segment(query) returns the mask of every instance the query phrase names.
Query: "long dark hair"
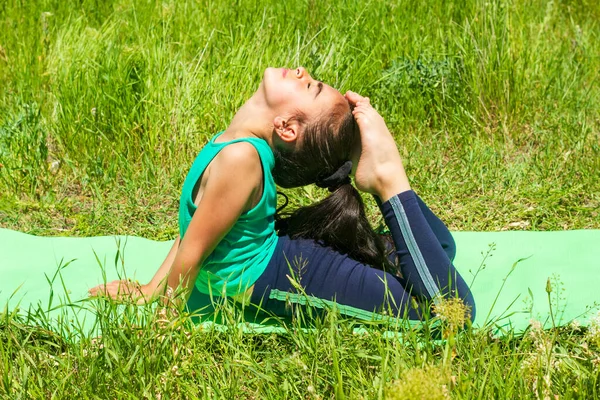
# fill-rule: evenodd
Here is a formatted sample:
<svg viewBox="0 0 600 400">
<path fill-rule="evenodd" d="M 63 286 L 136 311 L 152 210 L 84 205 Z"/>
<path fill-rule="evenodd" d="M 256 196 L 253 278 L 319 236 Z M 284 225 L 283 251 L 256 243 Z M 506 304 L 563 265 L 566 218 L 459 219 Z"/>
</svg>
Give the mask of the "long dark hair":
<svg viewBox="0 0 600 400">
<path fill-rule="evenodd" d="M 380 269 L 389 270 L 394 268 L 387 257 L 385 246 L 382 240 L 373 230 L 366 216 L 364 204 L 359 193 L 348 179 L 336 187 L 331 187 L 329 196 L 317 203 L 299 208 L 291 213 L 277 212 L 275 228 L 280 236 L 288 235 L 292 238 L 306 238 L 318 241 L 356 260 Z M 296 119 L 303 128 L 302 138 L 294 150 L 275 149 L 275 167 L 273 171 L 274 180 L 280 187 L 287 188 L 298 187 L 318 182 L 337 171 L 341 166 L 349 160 L 355 145 L 360 139 L 360 133 L 352 114 L 346 105 L 340 103 L 328 114 L 311 123 L 307 123 L 305 115 L 299 114 Z"/>
</svg>

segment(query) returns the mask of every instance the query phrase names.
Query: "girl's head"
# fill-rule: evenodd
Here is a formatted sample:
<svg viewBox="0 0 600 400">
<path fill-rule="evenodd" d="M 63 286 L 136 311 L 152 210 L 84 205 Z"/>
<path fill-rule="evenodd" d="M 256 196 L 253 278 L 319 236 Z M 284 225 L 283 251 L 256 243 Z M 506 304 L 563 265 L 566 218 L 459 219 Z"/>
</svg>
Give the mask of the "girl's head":
<svg viewBox="0 0 600 400">
<path fill-rule="evenodd" d="M 275 166 L 272 174 L 278 185 L 285 188 L 297 187 L 319 182 L 335 172 L 352 157 L 360 141 L 360 133 L 347 100 L 337 90 L 314 79 L 301 67 L 295 70 L 267 69 L 262 87 L 265 100 L 269 108 L 275 112 L 274 127 Z M 284 218 L 277 216 L 277 228 L 280 235 L 286 234 L 295 237 L 309 238 L 320 241 L 357 260 L 382 268 L 391 266 L 385 254 L 385 246 L 378 236 L 374 233 L 366 216 L 361 196 L 348 180 L 328 189 L 333 193 L 318 203 L 298 209 Z"/>
<path fill-rule="evenodd" d="M 328 85 L 315 79 L 301 66 L 295 69 L 277 68 L 266 68 L 259 92 L 262 96 L 267 107 L 275 117 L 273 123 L 278 130 L 278 134 L 284 128 L 282 140 L 288 142 L 296 138 L 288 136 L 298 134 L 296 128 L 300 128 L 294 118 L 299 112 L 309 121 L 318 118 L 333 108 L 340 107 L 349 111 L 349 106 L 344 96 L 335 89 Z"/>
<path fill-rule="evenodd" d="M 359 133 L 348 102 L 337 90 L 328 85 L 316 80 L 303 68 L 299 67 L 294 70 L 269 68 L 265 72 L 261 88 L 264 101 L 274 116 L 273 121 L 276 164 L 273 175 L 277 184 L 286 188 L 302 186 L 316 182 L 322 177 L 330 174 L 351 157 L 351 154 L 359 139 Z"/>
</svg>

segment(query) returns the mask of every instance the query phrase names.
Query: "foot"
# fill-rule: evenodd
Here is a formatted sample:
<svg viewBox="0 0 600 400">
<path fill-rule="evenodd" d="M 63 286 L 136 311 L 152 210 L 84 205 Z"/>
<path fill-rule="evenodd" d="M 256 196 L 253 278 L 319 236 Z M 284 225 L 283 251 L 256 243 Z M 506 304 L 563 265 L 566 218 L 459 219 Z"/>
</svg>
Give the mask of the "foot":
<svg viewBox="0 0 600 400">
<path fill-rule="evenodd" d="M 356 167 L 355 172 L 355 182 L 358 189 L 378 196 L 384 202 L 396 194 L 410 189 L 410 185 L 406 176 L 403 165 L 394 140 L 382 116 L 371 106 L 369 98 L 361 96 L 356 93 L 348 91 L 345 96 L 354 108 L 352 112 L 360 130 L 361 143 L 360 150 L 356 152 L 353 163 Z"/>
</svg>

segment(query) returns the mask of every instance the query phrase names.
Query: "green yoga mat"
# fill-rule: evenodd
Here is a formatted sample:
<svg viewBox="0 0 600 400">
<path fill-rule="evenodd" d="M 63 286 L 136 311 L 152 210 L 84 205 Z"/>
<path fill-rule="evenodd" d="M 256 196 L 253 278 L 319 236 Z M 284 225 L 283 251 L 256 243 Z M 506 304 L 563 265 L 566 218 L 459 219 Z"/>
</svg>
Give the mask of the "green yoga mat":
<svg viewBox="0 0 600 400">
<path fill-rule="evenodd" d="M 580 230 L 553 232 L 453 232 L 457 247 L 456 267 L 472 288 L 477 308 L 475 325 L 482 326 L 491 321 L 503 329 L 512 328 L 519 332 L 528 326 L 531 319 L 535 319 L 550 327 L 550 302 L 556 323 L 564 325 L 576 318 L 582 326 L 594 315 L 600 303 L 600 230 Z M 53 305 L 66 300 L 73 302 L 86 297 L 88 289 L 106 280 L 117 279 L 124 271 L 128 277 L 144 282 L 151 278 L 169 250 L 172 242 L 159 242 L 128 236 L 78 238 L 66 237 L 39 237 L 0 228 L 0 304 L 6 312 L 18 307 L 22 311 L 38 306 L 47 309 L 50 297 L 50 281 L 54 292 Z M 245 329 L 263 332 L 273 332 L 279 330 L 275 325 L 245 324 Z M 83 316 L 90 325 L 94 314 L 74 307 L 72 312 L 80 321 L 83 313 L 93 314 Z M 547 284 L 550 277 L 552 301 L 548 301 Z M 59 310 L 64 315 L 65 307 Z"/>
</svg>

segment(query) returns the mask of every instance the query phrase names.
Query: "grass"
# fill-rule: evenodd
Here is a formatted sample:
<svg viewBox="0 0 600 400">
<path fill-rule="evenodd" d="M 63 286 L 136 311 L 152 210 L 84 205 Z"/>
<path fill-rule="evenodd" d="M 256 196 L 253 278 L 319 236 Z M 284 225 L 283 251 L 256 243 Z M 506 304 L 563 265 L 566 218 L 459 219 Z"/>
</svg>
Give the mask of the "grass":
<svg viewBox="0 0 600 400">
<path fill-rule="evenodd" d="M 395 135 L 413 186 L 452 230 L 550 230 L 600 228 L 600 84 L 600 7 L 596 1 L 499 0 L 366 2 L 178 1 L 5 1 L 0 5 L 0 226 L 36 234 L 76 236 L 130 234 L 156 239 L 170 239 L 177 233 L 177 209 L 180 186 L 195 155 L 212 134 L 225 127 L 235 111 L 255 89 L 265 66 L 301 65 L 342 91 L 351 89 L 370 97 Z M 126 326 L 104 332 L 100 342 L 87 338 L 72 342 L 19 316 L 4 313 L 0 337 L 1 397 L 75 397 L 338 398 L 417 396 L 419 383 L 430 384 L 433 393 L 461 398 L 598 397 L 598 340 L 594 330 L 560 329 L 501 339 L 468 330 L 458 335 L 450 354 L 423 332 L 407 332 L 411 346 L 383 338 L 377 329 L 366 338 L 352 334 L 353 321 L 339 321 L 333 312 L 314 333 L 265 336 L 242 335 L 237 332 L 207 332 L 184 325 L 136 329 Z M 309 187 L 290 192 L 293 206 L 316 200 L 324 193 Z"/>
<path fill-rule="evenodd" d="M 77 336 L 77 323 L 62 323 L 62 332 L 48 328 L 44 312 L 34 313 L 28 318 L 17 314 L 4 313 L 0 322 L 0 394 L 5 398 L 303 398 L 313 399 L 334 398 L 444 399 L 449 398 L 553 398 L 597 398 L 599 388 L 600 319 L 595 319 L 587 330 L 574 326 L 543 331 L 535 322 L 523 336 L 516 336 L 509 332 L 500 339 L 484 329 L 458 331 L 454 321 L 444 317 L 426 323 L 422 329 L 416 329 L 407 324 L 396 326 L 372 325 L 366 330 L 356 330 L 360 322 L 342 318 L 334 311 L 314 320 L 310 330 L 304 330 L 300 318 L 288 322 L 282 334 L 247 334 L 235 325 L 243 320 L 241 311 L 228 305 L 223 308 L 224 319 L 230 322 L 226 331 L 192 325 L 188 315 L 154 307 L 118 307 L 100 300 L 88 301 L 96 310 L 103 334 Z"/>
</svg>

